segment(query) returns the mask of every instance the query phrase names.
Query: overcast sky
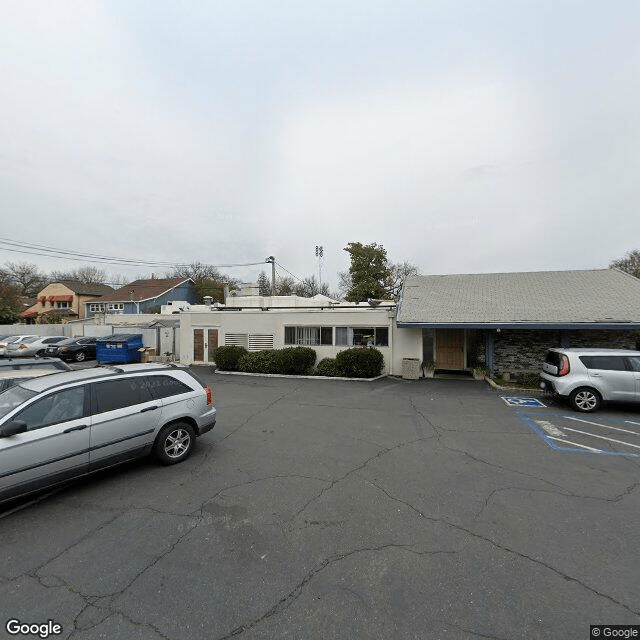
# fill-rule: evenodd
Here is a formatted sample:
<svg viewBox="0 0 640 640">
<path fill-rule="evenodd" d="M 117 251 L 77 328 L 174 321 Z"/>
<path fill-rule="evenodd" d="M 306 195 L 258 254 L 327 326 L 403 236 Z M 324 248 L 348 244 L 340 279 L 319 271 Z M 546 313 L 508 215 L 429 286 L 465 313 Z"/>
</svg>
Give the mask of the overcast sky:
<svg viewBox="0 0 640 640">
<path fill-rule="evenodd" d="M 299 278 L 318 273 L 315 245 L 324 246 L 323 278 L 336 288 L 338 271 L 348 268 L 347 242 L 381 243 L 393 261 L 411 261 L 425 274 L 599 268 L 640 246 L 640 2 L 572 0 L 526 1 L 334 0 L 124 1 L 0 0 L 0 174 L 1 238 L 136 260 L 221 264 L 258 262 L 270 255 Z M 45 269 L 78 267 L 84 263 L 0 251 L 0 261 L 30 261 Z M 255 279 L 261 267 L 223 270 L 244 280 Z M 97 267 L 132 276 L 162 269 Z"/>
</svg>

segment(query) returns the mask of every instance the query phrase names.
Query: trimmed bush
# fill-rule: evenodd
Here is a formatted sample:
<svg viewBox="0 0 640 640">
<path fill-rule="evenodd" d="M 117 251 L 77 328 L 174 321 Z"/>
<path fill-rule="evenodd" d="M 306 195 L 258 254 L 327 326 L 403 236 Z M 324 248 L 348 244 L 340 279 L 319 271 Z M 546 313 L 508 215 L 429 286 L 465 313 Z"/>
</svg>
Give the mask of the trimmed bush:
<svg viewBox="0 0 640 640">
<path fill-rule="evenodd" d="M 352 377 L 369 378 L 379 376 L 382 372 L 384 364 L 384 358 L 382 353 L 377 349 L 370 347 L 355 347 L 339 352 L 336 357 L 336 364 L 342 375 L 346 377 Z"/>
<path fill-rule="evenodd" d="M 294 375 L 307 375 L 312 368 L 316 359 L 316 352 L 310 347 L 286 347 L 288 348 L 264 350 L 243 354 L 238 361 L 237 366 L 240 371 L 251 373 L 270 373 Z"/>
<path fill-rule="evenodd" d="M 296 375 L 306 375 L 316 362 L 316 354 L 315 350 L 309 347 L 297 346 L 299 347 L 291 347 L 275 350 L 277 354 L 276 358 L 278 363 L 278 373 Z"/>
<path fill-rule="evenodd" d="M 324 358 L 318 362 L 318 364 L 316 368 L 315 375 L 321 376 L 338 377 L 342 376 L 338 367 L 335 358 Z"/>
<path fill-rule="evenodd" d="M 262 350 L 255 352 L 248 352 L 240 358 L 237 365 L 239 371 L 250 373 L 280 373 L 278 360 L 276 350 Z"/>
<path fill-rule="evenodd" d="M 218 347 L 215 352 L 215 362 L 219 369 L 226 371 L 236 371 L 238 368 L 238 362 L 240 358 L 249 352 L 244 347 L 233 345 L 224 345 Z"/>
</svg>

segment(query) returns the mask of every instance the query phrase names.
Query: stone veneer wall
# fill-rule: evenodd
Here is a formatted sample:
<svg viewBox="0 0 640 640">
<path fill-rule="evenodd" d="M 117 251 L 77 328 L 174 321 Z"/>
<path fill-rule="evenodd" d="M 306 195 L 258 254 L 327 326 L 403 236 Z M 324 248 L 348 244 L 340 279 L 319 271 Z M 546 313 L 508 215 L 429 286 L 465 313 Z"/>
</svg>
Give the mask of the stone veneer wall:
<svg viewBox="0 0 640 640">
<path fill-rule="evenodd" d="M 565 347 L 625 348 L 635 350 L 637 341 L 637 331 L 578 330 L 570 331 L 550 330 L 503 330 L 494 334 L 494 368 L 497 376 L 507 372 L 512 374 L 529 373 L 539 373 L 547 349 L 561 346 L 561 338 Z"/>
</svg>

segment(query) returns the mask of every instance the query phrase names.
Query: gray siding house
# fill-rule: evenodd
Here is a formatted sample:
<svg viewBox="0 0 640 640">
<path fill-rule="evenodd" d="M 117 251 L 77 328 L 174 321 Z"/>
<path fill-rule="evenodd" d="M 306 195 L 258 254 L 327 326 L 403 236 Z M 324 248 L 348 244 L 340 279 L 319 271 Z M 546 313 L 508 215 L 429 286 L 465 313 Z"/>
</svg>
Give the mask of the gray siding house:
<svg viewBox="0 0 640 640">
<path fill-rule="evenodd" d="M 485 364 L 493 375 L 539 372 L 546 348 L 560 346 L 586 346 L 636 349 L 640 327 L 640 280 L 616 269 L 594 270 L 412 276 L 405 282 L 398 307 L 397 328 L 422 332 L 422 360 L 435 362 L 438 369 L 464 370 Z"/>
</svg>

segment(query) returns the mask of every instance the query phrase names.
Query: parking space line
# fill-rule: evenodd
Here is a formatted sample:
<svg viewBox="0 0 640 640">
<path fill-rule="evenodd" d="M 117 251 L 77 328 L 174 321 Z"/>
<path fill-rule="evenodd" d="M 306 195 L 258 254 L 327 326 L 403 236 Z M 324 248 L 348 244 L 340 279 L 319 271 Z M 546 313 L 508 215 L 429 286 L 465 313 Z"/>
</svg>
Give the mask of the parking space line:
<svg viewBox="0 0 640 640">
<path fill-rule="evenodd" d="M 602 450 L 584 445 L 583 445 L 566 440 L 551 436 L 548 435 L 547 437 L 553 440 L 574 446 L 582 448 L 595 453 L 604 453 Z"/>
<path fill-rule="evenodd" d="M 619 428 L 590 421 L 585 420 L 570 416 L 562 416 L 567 419 L 583 423 L 602 427 L 608 429 L 619 431 L 626 433 L 632 434 L 633 435 L 640 436 L 639 432 Z"/>
<path fill-rule="evenodd" d="M 629 446 L 640 449 L 640 445 L 636 445 L 615 439 L 597 435 L 591 433 L 578 430 L 567 427 L 565 427 L 566 430 L 597 438 L 617 443 L 624 445 Z"/>
<path fill-rule="evenodd" d="M 632 421 L 626 420 L 624 422 L 629 424 L 638 425 L 640 426 L 640 423 Z"/>
</svg>

